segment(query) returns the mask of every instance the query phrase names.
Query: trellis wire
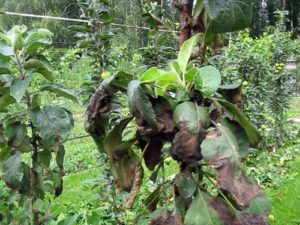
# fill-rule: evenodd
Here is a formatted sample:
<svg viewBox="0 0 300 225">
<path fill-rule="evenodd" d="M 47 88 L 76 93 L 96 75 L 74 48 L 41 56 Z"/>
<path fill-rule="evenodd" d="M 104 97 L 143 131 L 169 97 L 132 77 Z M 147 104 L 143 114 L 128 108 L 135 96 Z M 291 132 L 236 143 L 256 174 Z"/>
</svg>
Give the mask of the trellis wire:
<svg viewBox="0 0 300 225">
<path fill-rule="evenodd" d="M 0 11 L 0 16 L 1 14 L 4 15 L 13 16 L 28 17 L 35 18 L 46 19 L 57 20 L 74 22 L 85 23 L 90 23 L 90 21 L 88 20 L 78 19 L 62 17 L 49 16 L 45 15 L 28 14 L 24 13 L 6 12 Z M 151 28 L 149 27 L 140 26 L 127 24 L 110 23 L 111 26 L 126 28 L 139 29 L 147 30 L 151 30 Z M 159 32 L 175 33 L 179 33 L 179 31 L 176 31 L 164 29 L 158 29 Z M 99 22 L 101 25 L 105 23 L 103 22 Z"/>
</svg>

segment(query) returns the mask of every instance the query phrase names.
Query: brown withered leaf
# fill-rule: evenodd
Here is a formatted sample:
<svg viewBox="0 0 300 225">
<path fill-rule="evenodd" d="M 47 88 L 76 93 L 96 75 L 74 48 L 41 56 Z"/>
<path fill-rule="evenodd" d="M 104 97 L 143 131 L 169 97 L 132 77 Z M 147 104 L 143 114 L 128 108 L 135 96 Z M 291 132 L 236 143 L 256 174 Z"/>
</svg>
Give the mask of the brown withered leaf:
<svg viewBox="0 0 300 225">
<path fill-rule="evenodd" d="M 137 127 L 138 131 L 137 133 L 137 137 L 141 150 L 145 150 L 144 157 L 146 165 L 152 171 L 159 162 L 161 158 L 161 152 L 163 145 L 165 141 L 171 141 L 173 138 L 177 129 L 174 121 L 173 120 L 173 115 L 172 108 L 166 100 L 162 98 L 152 99 L 151 97 L 151 103 L 155 111 L 157 122 L 157 126 L 154 128 L 148 125 L 148 123 L 141 118 L 137 118 L 136 123 L 137 121 Z"/>
<path fill-rule="evenodd" d="M 153 170 L 155 167 L 159 162 L 161 158 L 161 152 L 163 145 L 163 141 L 160 137 L 154 136 L 156 137 L 151 138 L 145 150 L 144 157 L 145 163 L 149 170 Z"/>
<path fill-rule="evenodd" d="M 208 203 L 208 205 L 216 211 L 224 223 L 224 225 L 232 225 L 232 221 L 234 221 L 235 217 L 235 216 L 222 199 L 218 198 L 211 198 Z"/>
<path fill-rule="evenodd" d="M 152 213 L 149 221 L 149 225 L 181 225 L 183 224 L 182 221 L 179 220 L 175 213 L 173 213 L 170 211 L 166 209 L 158 209 Z"/>
<path fill-rule="evenodd" d="M 154 105 L 154 109 L 156 114 L 158 124 L 157 127 L 157 132 L 165 134 L 166 139 L 168 134 L 172 137 L 168 138 L 171 140 L 174 136 L 174 132 L 176 129 L 176 125 L 173 119 L 173 113 L 172 109 L 170 105 L 166 100 L 162 98 L 157 98 L 159 99 L 152 100 L 152 104 Z"/>
<path fill-rule="evenodd" d="M 219 91 L 223 96 L 226 100 L 234 104 L 241 110 L 243 110 L 243 107 L 244 103 L 242 93 L 242 89 L 240 84 L 233 84 L 229 85 L 221 85 L 219 89 Z"/>
<path fill-rule="evenodd" d="M 183 124 L 182 125 L 180 131 L 176 133 L 172 143 L 171 152 L 172 157 L 176 160 L 182 162 L 182 166 L 184 170 L 184 168 L 188 168 L 192 169 L 197 167 L 198 163 L 198 162 L 202 157 L 200 151 L 200 134 L 193 134 L 188 128 L 188 127 Z"/>
<path fill-rule="evenodd" d="M 92 98 L 87 110 L 86 115 L 87 113 L 87 119 L 90 123 L 94 121 L 97 117 L 103 113 L 106 113 L 110 111 L 110 100 L 111 96 L 109 95 L 107 90 L 101 86 L 99 86 L 96 91 Z"/>
<path fill-rule="evenodd" d="M 137 159 L 132 151 L 127 151 L 129 152 L 125 154 L 117 159 L 110 159 L 112 160 L 111 171 L 116 185 L 120 191 L 125 191 L 129 192 L 132 188 L 135 178 L 135 174 L 136 168 L 138 165 L 138 159 Z"/>
<path fill-rule="evenodd" d="M 234 164 L 232 164 L 229 158 L 219 159 L 221 158 L 215 158 L 210 164 L 210 166 L 216 169 L 217 175 L 217 184 L 219 188 L 225 191 L 230 194 L 230 195 L 240 208 L 243 209 L 247 208 L 252 200 L 258 196 L 264 195 L 263 191 L 258 185 L 254 184 L 245 176 L 243 171 L 237 171 Z"/>
<path fill-rule="evenodd" d="M 233 225 L 255 225 L 269 225 L 269 224 L 265 217 L 264 219 L 262 216 L 257 216 L 259 215 L 252 214 L 248 212 L 240 212 L 238 216 L 235 219 L 233 223 Z"/>
</svg>

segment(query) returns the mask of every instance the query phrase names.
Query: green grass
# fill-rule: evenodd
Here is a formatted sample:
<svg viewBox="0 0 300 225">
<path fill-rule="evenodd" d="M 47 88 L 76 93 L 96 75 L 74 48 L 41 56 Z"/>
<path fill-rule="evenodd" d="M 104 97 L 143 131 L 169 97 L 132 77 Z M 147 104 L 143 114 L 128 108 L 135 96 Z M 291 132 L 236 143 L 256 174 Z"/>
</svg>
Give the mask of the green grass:
<svg viewBox="0 0 300 225">
<path fill-rule="evenodd" d="M 300 97 L 294 97 L 292 101 L 291 106 L 292 107 L 289 111 L 288 114 L 289 118 L 300 118 Z"/>
<path fill-rule="evenodd" d="M 69 175 L 64 178 L 64 187 L 63 192 L 54 202 L 55 208 L 61 212 L 65 212 L 65 213 L 70 211 L 82 209 L 86 209 L 87 203 L 96 201 L 97 192 L 92 190 L 93 186 L 87 182 L 97 177 L 101 171 L 100 167 L 87 170 L 74 174 Z"/>
<path fill-rule="evenodd" d="M 275 190 L 274 189 L 270 189 L 267 191 L 272 201 L 273 208 L 272 212 L 274 216 L 274 221 L 269 221 L 274 225 L 295 225 L 300 224 L 300 167 L 300 157 L 294 161 L 293 169 L 299 172 L 297 177 L 292 181 L 287 184 L 282 185 L 279 189 Z"/>
</svg>

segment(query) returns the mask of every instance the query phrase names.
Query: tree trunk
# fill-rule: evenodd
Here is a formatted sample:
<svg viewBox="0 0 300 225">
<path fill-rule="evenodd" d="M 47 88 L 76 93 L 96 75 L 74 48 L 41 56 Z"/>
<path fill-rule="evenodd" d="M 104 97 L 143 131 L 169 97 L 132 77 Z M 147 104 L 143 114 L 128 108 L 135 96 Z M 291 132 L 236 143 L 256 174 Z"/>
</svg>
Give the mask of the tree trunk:
<svg viewBox="0 0 300 225">
<path fill-rule="evenodd" d="M 180 13 L 180 21 L 181 25 L 180 29 L 179 46 L 181 46 L 184 42 L 185 41 L 191 37 L 192 27 L 192 14 L 193 4 L 193 0 L 182 0 L 181 3 L 181 4 L 176 5 L 176 6 Z"/>
</svg>

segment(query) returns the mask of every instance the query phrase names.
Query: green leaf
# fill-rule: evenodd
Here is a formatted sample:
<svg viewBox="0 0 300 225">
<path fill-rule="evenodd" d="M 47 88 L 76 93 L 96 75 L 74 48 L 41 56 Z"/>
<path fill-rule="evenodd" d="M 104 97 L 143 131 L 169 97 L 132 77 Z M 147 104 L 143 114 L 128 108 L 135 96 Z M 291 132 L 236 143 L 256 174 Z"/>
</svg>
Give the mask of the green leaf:
<svg viewBox="0 0 300 225">
<path fill-rule="evenodd" d="M 146 207 L 147 207 L 149 211 L 153 211 L 153 209 L 155 209 L 157 204 L 159 201 L 161 193 L 161 191 L 163 184 L 161 184 L 151 193 L 150 193 L 144 201 L 145 202 L 143 202 Z"/>
<path fill-rule="evenodd" d="M 46 149 L 45 149 L 42 151 L 38 152 L 38 161 L 40 164 L 42 166 L 47 169 L 49 168 L 52 157 L 51 151 L 50 151 Z"/>
<path fill-rule="evenodd" d="M 79 215 L 72 215 L 74 216 L 70 216 L 64 219 L 59 221 L 58 225 L 76 225 L 77 223 L 77 219 Z"/>
<path fill-rule="evenodd" d="M 233 133 L 237 140 L 239 147 L 239 153 L 242 159 L 248 156 L 250 151 L 250 144 L 247 136 L 244 130 L 243 129 L 238 123 L 234 121 L 230 121 L 229 119 L 225 118 L 223 120 L 222 118 L 221 124 L 226 127 Z"/>
<path fill-rule="evenodd" d="M 195 86 L 196 89 L 200 91 L 207 97 L 211 96 L 211 95 L 217 91 L 221 83 L 221 75 L 219 71 L 219 70 L 212 66 L 206 66 L 201 68 L 200 68 L 194 78 Z"/>
<path fill-rule="evenodd" d="M 20 145 L 19 145 L 14 149 L 17 151 L 19 151 L 23 153 L 26 153 L 34 151 L 34 147 L 33 146 L 30 142 L 30 140 L 29 136 L 25 136 L 25 137 Z"/>
<path fill-rule="evenodd" d="M 33 109 L 30 116 L 33 124 L 37 129 L 42 139 L 42 142 L 45 148 L 50 149 L 58 142 L 63 142 L 67 140 L 71 131 L 73 127 L 68 112 L 62 108 L 57 106 L 53 106 L 49 105 L 41 109 L 37 108 Z"/>
<path fill-rule="evenodd" d="M 23 64 L 24 69 L 29 70 L 30 70 L 34 73 L 38 73 L 42 75 L 47 79 L 52 82 L 54 81 L 54 77 L 49 66 L 49 62 L 40 60 L 38 59 L 30 59 Z"/>
<path fill-rule="evenodd" d="M 114 127 L 107 135 L 104 140 L 103 145 L 104 143 L 104 148 L 108 155 L 112 155 L 114 152 L 114 151 L 118 150 L 118 146 L 119 146 L 123 143 L 122 140 L 122 134 L 124 130 L 128 124 L 132 119 L 132 117 L 130 117 L 122 120 L 116 125 Z M 132 146 L 132 143 L 131 144 Z"/>
<path fill-rule="evenodd" d="M 89 33 L 93 32 L 93 27 L 88 25 L 88 24 L 84 25 L 72 25 L 68 27 L 70 29 L 74 31 L 81 32 L 85 32 Z"/>
<path fill-rule="evenodd" d="M 59 96 L 61 96 L 71 100 L 77 103 L 79 103 L 78 96 L 71 90 L 63 85 L 54 83 L 50 83 L 52 84 L 47 84 L 42 86 L 41 91 L 47 91 L 52 92 L 58 95 Z"/>
<path fill-rule="evenodd" d="M 4 42 L 4 43 L 10 46 L 14 45 L 13 44 L 9 38 L 6 34 L 0 32 L 0 44 L 3 40 Z"/>
<path fill-rule="evenodd" d="M 185 125 L 189 128 L 189 130 L 193 132 L 194 134 L 199 132 L 200 130 L 205 129 L 209 126 L 210 122 L 210 119 L 207 110 L 203 107 L 201 107 L 191 102 L 185 102 L 180 104 L 175 108 L 175 110 L 173 116 L 173 118 L 177 126 L 180 126 L 180 124 Z"/>
<path fill-rule="evenodd" d="M 125 72 L 124 71 L 120 71 L 118 72 L 112 76 L 103 80 L 102 83 L 102 84 L 105 88 L 109 90 L 115 88 L 119 89 L 123 91 L 126 91 L 129 83 L 133 78 L 133 75 Z"/>
<path fill-rule="evenodd" d="M 36 52 L 39 48 L 44 47 L 53 43 L 52 42 L 53 33 L 46 29 L 36 29 L 31 31 L 30 31 L 28 35 L 25 39 L 25 44 L 27 52 L 31 53 Z"/>
<path fill-rule="evenodd" d="M 211 20 L 211 24 L 213 33 L 221 33 L 230 32 L 243 29 L 250 26 L 252 20 L 253 4 L 253 0 L 204 0 L 205 7 Z"/>
<path fill-rule="evenodd" d="M 62 169 L 63 169 L 64 160 L 65 154 L 65 149 L 63 145 L 60 145 L 59 149 L 56 156 L 56 162 L 59 168 Z"/>
<path fill-rule="evenodd" d="M 156 81 L 155 82 L 155 86 L 154 91 L 156 96 L 164 96 L 167 90 L 173 89 L 173 90 L 177 88 L 178 86 L 182 85 L 182 81 L 180 79 L 178 74 L 174 72 L 166 72 L 161 75 L 162 76 L 157 77 Z"/>
<path fill-rule="evenodd" d="M 194 179 L 191 173 L 189 172 L 181 172 L 181 173 L 177 175 L 175 179 L 175 183 L 179 191 L 180 195 L 186 198 L 192 197 L 197 189 L 197 184 Z"/>
<path fill-rule="evenodd" d="M 10 40 L 10 41 L 13 45 L 13 47 L 15 51 L 20 49 L 23 48 L 24 44 L 23 35 L 27 30 L 27 27 L 24 25 L 20 25 L 22 26 L 16 25 L 18 26 L 14 26 L 9 32 L 8 30 L 7 36 Z"/>
<path fill-rule="evenodd" d="M 260 136 L 258 131 L 249 121 L 245 116 L 236 106 L 229 102 L 221 99 L 213 99 L 220 103 L 226 112 L 227 115 L 230 119 L 235 121 L 239 123 L 240 125 L 244 130 L 247 135 L 249 141 L 251 145 L 251 147 L 257 147 L 257 146 L 260 141 Z"/>
<path fill-rule="evenodd" d="M 10 71 L 10 64 L 8 62 L 4 61 L 3 62 L 0 58 L 0 74 L 8 74 L 12 73 Z"/>
<path fill-rule="evenodd" d="M 0 97 L 0 112 L 7 112 L 7 111 L 6 107 L 10 105 L 11 104 L 15 103 L 15 99 L 11 96 L 10 95 L 7 95 Z"/>
<path fill-rule="evenodd" d="M 27 129 L 25 124 L 20 122 L 16 122 L 16 123 L 6 125 L 5 130 L 6 135 L 8 139 L 8 142 L 9 146 L 13 147 L 17 147 L 18 146 L 23 142 L 25 137 L 27 134 Z"/>
<path fill-rule="evenodd" d="M 261 215 L 270 213 L 272 211 L 272 207 L 271 202 L 267 195 L 260 195 L 262 196 L 258 196 L 253 199 L 252 200 L 249 205 L 249 207 L 245 210 L 248 212 L 252 213 L 256 215 Z"/>
<path fill-rule="evenodd" d="M 11 56 L 15 53 L 14 52 L 13 48 L 9 46 L 1 41 L 0 42 L 0 55 L 8 57 L 7 56 Z M 8 59 L 10 58 L 6 58 Z"/>
<path fill-rule="evenodd" d="M 155 82 L 157 78 L 161 76 L 162 72 L 163 73 L 165 72 L 161 70 L 156 67 L 153 67 L 147 70 L 147 71 L 143 73 L 139 79 L 141 82 L 142 83 L 150 83 Z"/>
<path fill-rule="evenodd" d="M 22 162 L 21 153 L 19 152 L 17 152 L 5 161 L 3 162 L 2 175 L 2 179 L 12 188 L 17 188 L 19 187 L 23 177 L 22 170 L 22 166 L 21 168 Z"/>
<path fill-rule="evenodd" d="M 17 25 L 13 27 L 12 26 L 11 30 L 8 31 L 6 35 L 10 39 L 11 43 L 13 43 L 14 44 L 19 37 L 20 36 L 21 36 L 27 31 L 27 27 L 24 25 Z"/>
<path fill-rule="evenodd" d="M 220 217 L 217 212 L 212 209 L 208 204 L 209 197 L 206 193 L 199 191 L 198 192 L 197 196 L 193 200 L 188 210 L 187 211 L 184 222 L 184 225 L 222 225 L 223 223 Z"/>
<path fill-rule="evenodd" d="M 30 83 L 31 79 L 29 76 L 28 76 L 23 79 L 24 80 L 14 79 L 12 82 L 10 88 L 10 95 L 14 97 L 18 103 L 19 102 L 20 102 L 24 96 L 27 89 Z"/>
<path fill-rule="evenodd" d="M 195 77 L 198 71 L 198 69 L 194 67 L 190 69 L 185 75 L 185 80 L 188 82 L 192 82 L 194 81 L 194 77 Z"/>
<path fill-rule="evenodd" d="M 199 33 L 197 34 L 191 38 L 187 40 L 183 43 L 181 47 L 178 55 L 178 59 L 177 60 L 180 67 L 181 71 L 183 75 L 185 74 L 188 63 L 192 54 L 193 48 L 199 40 L 200 35 Z"/>
<path fill-rule="evenodd" d="M 157 122 L 156 115 L 154 111 L 153 107 L 148 97 L 140 85 L 140 81 L 134 80 L 129 83 L 127 93 L 128 101 L 130 112 L 134 115 L 143 119 L 147 122 L 148 122 L 150 126 L 155 127 L 157 126 Z"/>
<path fill-rule="evenodd" d="M 196 0 L 196 3 L 193 10 L 193 19 L 196 20 L 197 20 L 201 13 L 203 9 L 204 5 L 204 0 Z"/>
</svg>

